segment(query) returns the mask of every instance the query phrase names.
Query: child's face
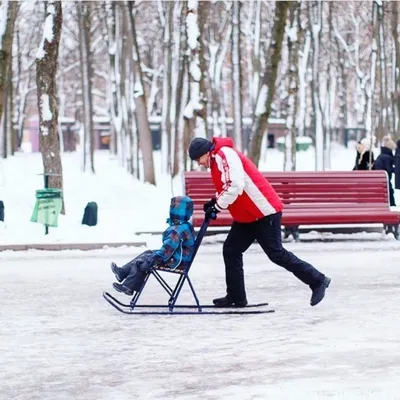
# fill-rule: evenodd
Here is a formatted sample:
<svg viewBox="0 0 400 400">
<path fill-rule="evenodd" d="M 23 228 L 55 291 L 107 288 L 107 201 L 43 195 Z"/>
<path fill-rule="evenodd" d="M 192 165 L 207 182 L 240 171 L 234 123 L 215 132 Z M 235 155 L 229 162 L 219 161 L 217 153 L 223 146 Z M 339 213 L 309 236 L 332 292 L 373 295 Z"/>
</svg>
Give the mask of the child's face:
<svg viewBox="0 0 400 400">
<path fill-rule="evenodd" d="M 210 158 L 209 153 L 205 153 L 207 154 L 202 155 L 197 161 L 198 164 L 208 169 L 209 167 L 210 169 Z"/>
</svg>

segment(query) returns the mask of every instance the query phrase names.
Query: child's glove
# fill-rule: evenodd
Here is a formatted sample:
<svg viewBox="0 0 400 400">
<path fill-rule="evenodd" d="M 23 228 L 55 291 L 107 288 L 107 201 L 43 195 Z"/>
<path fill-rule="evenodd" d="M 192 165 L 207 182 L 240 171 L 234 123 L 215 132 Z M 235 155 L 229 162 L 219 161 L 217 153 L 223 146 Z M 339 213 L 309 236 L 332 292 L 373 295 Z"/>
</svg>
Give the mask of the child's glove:
<svg viewBox="0 0 400 400">
<path fill-rule="evenodd" d="M 214 196 L 211 200 L 203 204 L 203 211 L 206 212 L 209 207 L 211 207 L 215 206 L 216 202 L 216 198 Z"/>
</svg>

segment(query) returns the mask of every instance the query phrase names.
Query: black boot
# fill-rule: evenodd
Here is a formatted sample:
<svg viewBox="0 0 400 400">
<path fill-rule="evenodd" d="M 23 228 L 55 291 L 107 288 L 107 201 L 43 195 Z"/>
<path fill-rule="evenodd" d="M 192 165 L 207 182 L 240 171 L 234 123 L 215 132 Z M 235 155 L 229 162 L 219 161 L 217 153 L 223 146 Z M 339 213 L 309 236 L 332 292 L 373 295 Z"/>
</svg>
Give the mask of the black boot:
<svg viewBox="0 0 400 400">
<path fill-rule="evenodd" d="M 122 273 L 122 269 L 117 266 L 113 261 L 111 264 L 111 269 L 115 276 L 118 282 L 121 282 L 125 279 L 122 276 L 121 271 Z"/>
<path fill-rule="evenodd" d="M 117 283 L 113 283 L 113 288 L 117 291 L 121 293 L 123 293 L 129 296 L 132 296 L 133 294 L 133 290 L 130 289 L 122 284 Z"/>
<path fill-rule="evenodd" d="M 331 281 L 331 279 L 327 277 L 325 277 L 323 281 L 315 286 L 311 287 L 312 293 L 311 301 L 310 302 L 311 306 L 314 306 L 321 302 L 325 295 L 325 292 L 327 288 L 328 288 Z"/>
<path fill-rule="evenodd" d="M 213 300 L 213 304 L 217 307 L 244 307 L 248 304 L 246 299 L 238 301 L 234 299 L 233 299 L 228 295 L 224 296 L 226 297 L 217 298 Z"/>
</svg>

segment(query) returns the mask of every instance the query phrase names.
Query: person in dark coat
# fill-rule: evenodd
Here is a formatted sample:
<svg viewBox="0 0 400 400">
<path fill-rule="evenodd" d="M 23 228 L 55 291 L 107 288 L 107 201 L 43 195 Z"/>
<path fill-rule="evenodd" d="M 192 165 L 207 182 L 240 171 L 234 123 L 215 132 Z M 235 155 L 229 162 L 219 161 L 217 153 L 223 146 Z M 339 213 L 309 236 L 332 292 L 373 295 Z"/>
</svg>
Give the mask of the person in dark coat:
<svg viewBox="0 0 400 400">
<path fill-rule="evenodd" d="M 397 147 L 395 153 L 394 160 L 394 164 L 395 182 L 395 189 L 400 189 L 400 140 L 398 140 L 397 143 Z"/>
<path fill-rule="evenodd" d="M 353 170 L 369 170 L 373 168 L 374 160 L 374 155 L 371 149 L 371 139 L 365 138 L 358 142 L 356 147 L 357 153 L 355 164 Z"/>
<path fill-rule="evenodd" d="M 394 195 L 394 190 L 391 182 L 392 180 L 392 176 L 394 172 L 394 163 L 395 159 L 394 158 L 393 151 L 396 147 L 396 145 L 392 139 L 388 135 L 383 137 L 380 155 L 377 158 L 374 164 L 374 170 L 383 170 L 387 172 L 388 176 L 389 194 L 390 206 L 396 206 Z"/>
<path fill-rule="evenodd" d="M 167 220 L 169 227 L 163 232 L 162 239 L 162 247 L 157 250 L 147 250 L 120 268 L 113 261 L 111 264 L 111 269 L 119 283 L 115 282 L 113 286 L 116 291 L 132 296 L 134 292 L 140 290 L 147 275 L 155 265 L 162 265 L 171 269 L 186 269 L 190 264 L 195 248 L 195 235 L 193 226 L 189 220 L 193 213 L 194 205 L 192 199 L 186 196 L 176 196 L 171 199 L 170 210 L 170 216 Z"/>
</svg>

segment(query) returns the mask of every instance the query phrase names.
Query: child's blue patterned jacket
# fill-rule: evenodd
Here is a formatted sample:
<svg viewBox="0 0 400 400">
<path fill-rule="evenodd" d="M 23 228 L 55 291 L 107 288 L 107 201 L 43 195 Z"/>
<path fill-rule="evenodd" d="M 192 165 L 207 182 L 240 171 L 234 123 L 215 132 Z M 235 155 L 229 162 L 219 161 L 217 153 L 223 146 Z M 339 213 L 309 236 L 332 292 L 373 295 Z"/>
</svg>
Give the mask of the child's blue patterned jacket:
<svg viewBox="0 0 400 400">
<path fill-rule="evenodd" d="M 194 251 L 195 235 L 193 227 L 189 221 L 193 213 L 193 202 L 191 198 L 186 196 L 178 196 L 171 199 L 170 208 L 170 216 L 167 221 L 170 226 L 163 232 L 162 239 L 163 244 L 161 248 L 153 253 L 154 257 L 154 263 L 158 264 L 161 263 L 171 268 L 185 269 L 189 265 Z"/>
</svg>

